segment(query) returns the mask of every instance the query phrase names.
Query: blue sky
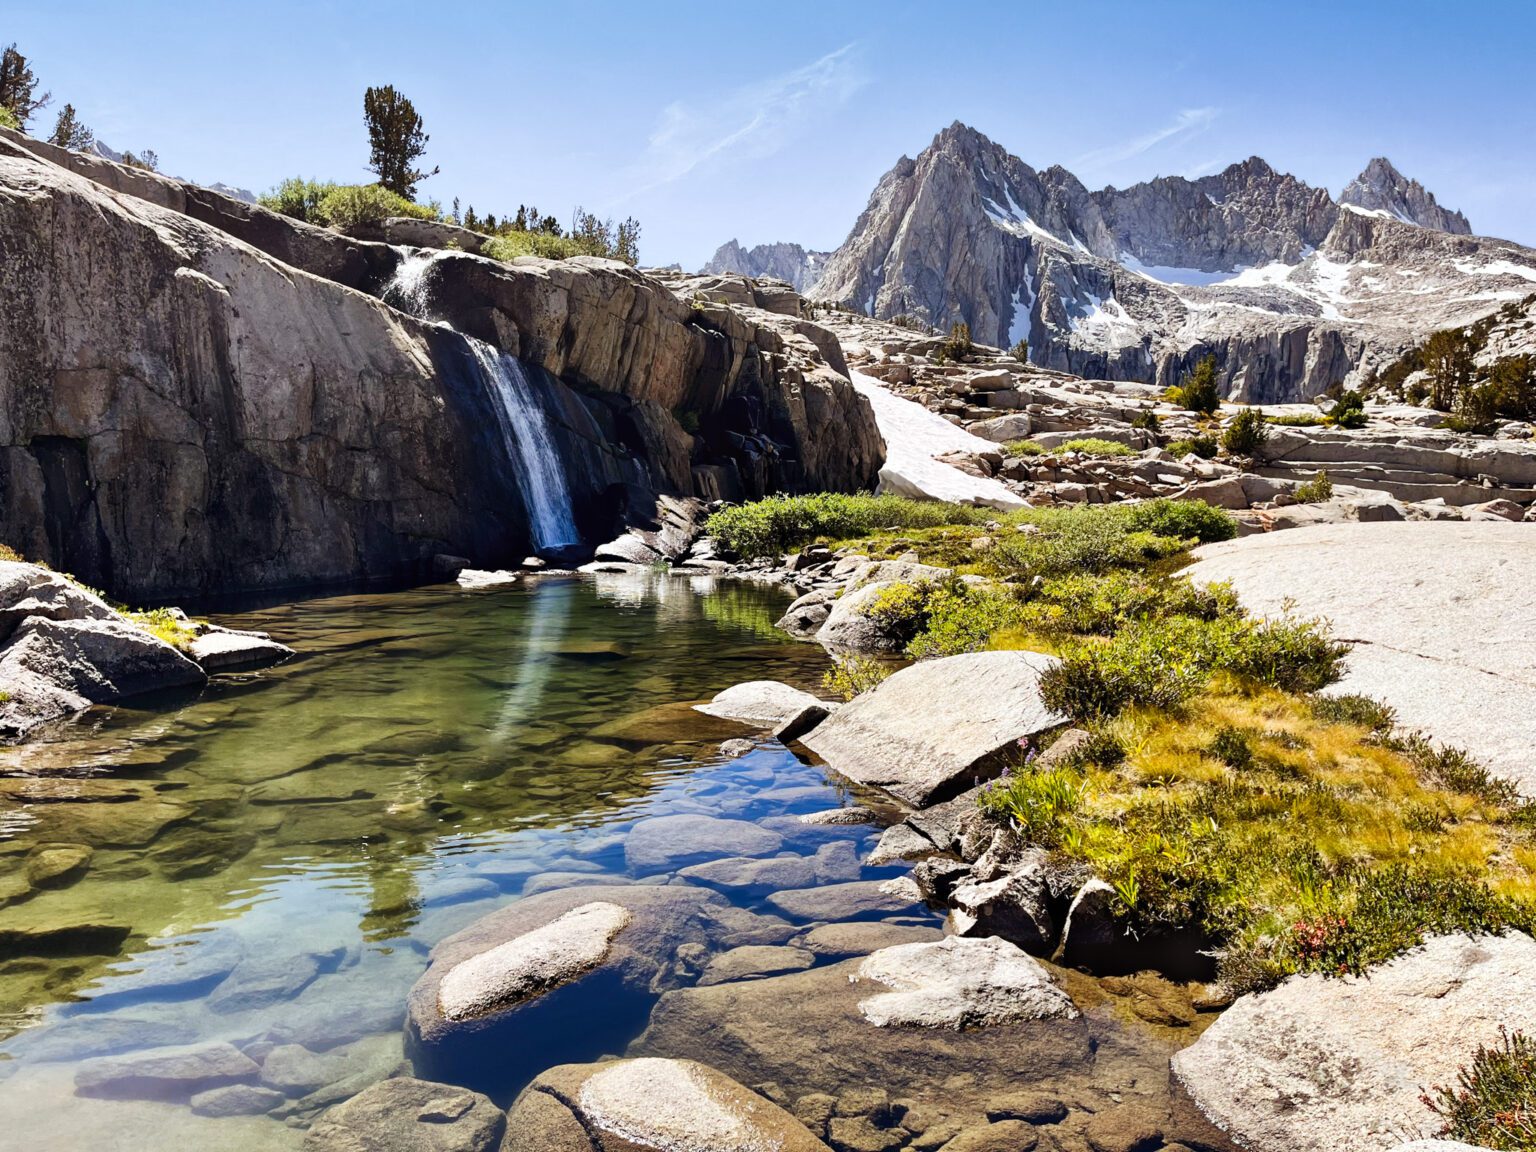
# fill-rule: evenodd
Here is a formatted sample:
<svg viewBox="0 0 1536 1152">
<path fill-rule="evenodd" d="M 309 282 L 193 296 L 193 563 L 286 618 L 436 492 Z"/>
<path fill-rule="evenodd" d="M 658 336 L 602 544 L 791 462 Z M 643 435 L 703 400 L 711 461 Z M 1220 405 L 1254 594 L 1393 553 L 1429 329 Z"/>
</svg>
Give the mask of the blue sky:
<svg viewBox="0 0 1536 1152">
<path fill-rule="evenodd" d="M 1253 154 L 1335 192 L 1378 153 L 1470 217 L 1476 231 L 1536 244 L 1536 101 L 1530 93 L 1536 2 L 1249 2 L 901 3 L 623 3 L 499 4 L 345 3 L 2 0 L 0 42 L 17 41 L 56 100 L 33 127 L 44 132 L 65 99 L 114 148 L 155 149 L 168 173 L 262 190 L 290 174 L 366 180 L 360 94 L 368 84 L 393 83 L 414 100 L 432 137 L 427 160 L 443 168 L 421 194 L 501 213 L 527 202 L 567 219 L 573 206 L 641 219 L 643 260 L 697 267 L 720 242 L 790 240 L 825 249 L 841 243 L 881 174 L 956 118 L 973 125 L 1037 168 L 1061 162 L 1094 188 L 1170 174 L 1201 175 Z"/>
</svg>

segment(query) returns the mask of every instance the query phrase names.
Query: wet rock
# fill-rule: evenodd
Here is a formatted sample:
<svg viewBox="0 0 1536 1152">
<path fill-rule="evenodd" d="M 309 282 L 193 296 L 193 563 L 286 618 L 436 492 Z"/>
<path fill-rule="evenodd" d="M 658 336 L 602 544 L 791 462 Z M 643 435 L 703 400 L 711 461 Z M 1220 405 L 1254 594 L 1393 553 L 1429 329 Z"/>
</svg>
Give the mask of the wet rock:
<svg viewBox="0 0 1536 1152">
<path fill-rule="evenodd" d="M 305 1138 L 305 1152 L 494 1152 L 507 1126 L 503 1112 L 485 1096 L 459 1087 L 408 1078 L 382 1080 L 323 1114 Z"/>
<path fill-rule="evenodd" d="M 829 588 L 810 592 L 796 599 L 776 623 L 776 627 L 800 640 L 812 640 L 825 623 L 832 609 L 834 593 Z"/>
<path fill-rule="evenodd" d="M 23 868 L 26 879 L 33 886 L 39 888 L 64 887 L 79 879 L 89 865 L 93 852 L 89 846 L 69 844 L 53 844 L 36 847 L 28 856 Z"/>
<path fill-rule="evenodd" d="M 530 877 L 523 885 L 520 893 L 524 898 L 545 893 L 574 887 L 624 885 L 634 883 L 630 878 L 584 872 L 552 871 Z"/>
<path fill-rule="evenodd" d="M 1074 896 L 1066 918 L 1061 943 L 1060 958 L 1063 965 L 1096 969 L 1117 950 L 1121 935 L 1113 915 L 1116 899 L 1113 888 L 1104 881 L 1094 878 L 1084 883 Z"/>
<path fill-rule="evenodd" d="M 801 824 L 823 826 L 861 825 L 875 822 L 875 815 L 869 809 L 857 806 L 823 810 L 801 815 L 796 818 Z"/>
<path fill-rule="evenodd" d="M 920 900 L 883 890 L 883 882 L 870 880 L 779 891 L 768 897 L 768 904 L 787 915 L 803 921 L 843 921 L 887 916 L 892 913 L 916 911 L 922 908 Z"/>
<path fill-rule="evenodd" d="M 736 738 L 722 742 L 718 750 L 721 756 L 732 759 L 738 758 L 754 750 L 756 746 L 752 740 L 743 738 Z"/>
<path fill-rule="evenodd" d="M 87 993 L 98 1007 L 104 1007 L 125 999 L 140 1001 L 178 998 L 211 988 L 229 974 L 244 956 L 239 939 L 228 933 L 191 936 L 157 942 L 134 955 L 124 964 L 104 977 Z"/>
<path fill-rule="evenodd" d="M 698 982 L 702 986 L 802 970 L 811 967 L 815 962 L 815 954 L 797 947 L 757 945 L 734 949 L 716 956 L 705 968 Z"/>
<path fill-rule="evenodd" d="M 1195 1112 L 1242 1146 L 1260 1152 L 1329 1150 L 1360 1152 L 1380 1146 L 1382 1132 L 1404 1139 L 1435 1135 L 1442 1121 L 1419 1100 L 1426 1085 L 1451 1084 L 1480 1044 L 1496 1044 L 1500 1028 L 1536 1032 L 1536 939 L 1513 931 L 1503 936 L 1444 935 L 1377 967 L 1363 977 L 1329 978 L 1318 975 L 1292 977 L 1267 994 L 1242 996 L 1190 1046 L 1172 1057 L 1173 1081 Z"/>
<path fill-rule="evenodd" d="M 1039 1142 L 1039 1137 L 1030 1124 L 1018 1119 L 1005 1119 L 995 1122 L 965 1129 L 941 1146 L 942 1152 L 1031 1152 Z"/>
<path fill-rule="evenodd" d="M 949 895 L 952 923 L 957 936 L 996 936 L 1016 944 L 1027 951 L 1048 955 L 1054 947 L 1056 938 L 1055 922 L 1050 909 L 1045 853 L 1036 849 L 998 878 L 958 884 Z"/>
<path fill-rule="evenodd" d="M 828 1140 L 838 1152 L 891 1152 L 902 1147 L 905 1142 L 905 1134 L 877 1127 L 867 1116 L 835 1117 L 828 1122 Z"/>
<path fill-rule="evenodd" d="M 324 951 L 310 951 L 296 955 L 274 954 L 246 956 L 209 995 L 206 1004 L 211 1011 L 225 1014 L 264 1007 L 294 998 L 323 972 L 332 971 L 342 958 L 344 949 L 339 947 Z"/>
<path fill-rule="evenodd" d="M 1128 1104 L 1097 1112 L 1085 1124 L 1083 1133 L 1090 1147 L 1096 1152 L 1153 1152 L 1162 1146 L 1165 1120 L 1162 1114 L 1142 1105 Z"/>
<path fill-rule="evenodd" d="M 698 943 L 708 952 L 744 945 L 781 943 L 792 933 L 787 924 L 734 907 L 717 894 L 691 885 L 638 885 L 584 887 L 540 894 L 499 909 L 436 945 L 428 969 L 410 990 L 405 1049 L 419 1072 L 499 1093 L 522 1087 L 542 1066 L 619 1051 L 642 1026 L 654 996 L 683 979 L 674 962 L 680 946 Z M 511 1040 L 532 1033 L 544 1039 L 532 1049 Z M 561 919 L 585 907 L 586 915 Z"/>
<path fill-rule="evenodd" d="M 439 907 L 497 897 L 500 893 L 499 885 L 487 878 L 463 876 L 443 880 L 432 884 L 423 894 L 423 905 L 429 907 Z"/>
<path fill-rule="evenodd" d="M 207 631 L 195 638 L 188 647 L 188 655 L 209 674 L 228 673 L 269 667 L 291 658 L 295 654 L 293 649 L 275 641 L 265 633 L 244 632 L 210 626 Z"/>
<path fill-rule="evenodd" d="M 918 888 L 924 899 L 931 904 L 944 905 L 957 885 L 968 880 L 971 874 L 971 867 L 963 862 L 949 857 L 930 856 L 914 865 L 909 875 Z M 980 935 L 985 933 L 969 933 L 973 935 Z"/>
<path fill-rule="evenodd" d="M 695 706 L 696 710 L 708 715 L 772 729 L 801 714 L 808 708 L 827 709 L 827 704 L 812 694 L 776 681 L 751 681 L 736 685 L 717 694 L 709 703 Z"/>
<path fill-rule="evenodd" d="M 60 922 L 51 917 L 39 923 L 0 923 L 0 960 L 29 956 L 48 956 L 115 955 L 132 930 L 129 925 L 86 916 L 78 920 Z M 7 911 L 8 918 L 21 908 Z"/>
<path fill-rule="evenodd" d="M 10 1043 L 18 1054 L 24 1052 L 27 1059 L 40 1062 L 70 1062 L 98 1056 L 115 1055 L 133 1049 L 174 1047 L 191 1043 L 198 1035 L 197 1026 L 188 1020 L 145 1019 L 141 1017 L 112 1014 L 104 1016 L 80 1016 L 67 1019 L 45 1029 L 34 1030 Z"/>
<path fill-rule="evenodd" d="M 363 1076 L 373 1080 L 384 1079 L 401 1060 L 401 1045 L 398 1033 L 374 1036 L 324 1052 L 316 1052 L 297 1044 L 274 1045 L 262 1061 L 260 1083 L 289 1097 L 307 1096 L 326 1086 Z"/>
<path fill-rule="evenodd" d="M 879 866 L 917 857 L 935 850 L 935 844 L 905 823 L 893 825 L 885 830 L 865 862 L 871 866 Z"/>
<path fill-rule="evenodd" d="M 198 1115 L 219 1118 L 233 1116 L 265 1114 L 283 1103 L 285 1098 L 281 1092 L 268 1088 L 253 1085 L 235 1084 L 200 1092 L 190 1098 L 191 1111 Z"/>
<path fill-rule="evenodd" d="M 774 737 L 785 744 L 798 740 L 811 731 L 836 710 L 837 705 L 831 702 L 819 701 L 805 706 L 781 722 L 772 732 Z"/>
<path fill-rule="evenodd" d="M 812 929 L 803 936 L 796 939 L 796 943 L 821 956 L 836 957 L 861 956 L 889 947 L 905 944 L 937 941 L 943 938 L 943 933 L 936 928 L 881 922 L 829 923 Z"/>
<path fill-rule="evenodd" d="M 777 1152 L 828 1152 L 827 1147 L 787 1111 L 712 1068 L 688 1059 L 641 1058 L 594 1064 L 558 1066 L 541 1074 L 520 1096 L 508 1115 L 508 1138 L 502 1152 L 624 1152 L 644 1148 L 723 1152 L 728 1149 L 773 1149 Z"/>
<path fill-rule="evenodd" d="M 938 942 L 901 945 L 870 954 L 860 965 L 855 979 L 885 985 L 892 991 L 876 993 L 858 1005 L 866 1019 L 881 1027 L 905 1026 L 961 1028 L 1078 1016 L 1073 1003 L 1039 964 L 1011 943 L 995 938 L 976 940 L 951 936 Z"/>
<path fill-rule="evenodd" d="M 625 859 L 630 870 L 639 873 L 662 871 L 712 858 L 726 856 L 764 856 L 777 851 L 782 845 L 782 837 L 753 823 L 698 815 L 675 815 L 646 819 L 635 824 L 625 843 Z"/>
<path fill-rule="evenodd" d="M 859 975 L 865 959 L 852 959 L 794 974 L 667 992 L 654 1007 L 647 1030 L 631 1050 L 648 1054 L 700 1059 L 739 1079 L 774 1080 L 792 1099 L 814 1092 L 836 1092 L 877 1083 L 895 1098 L 943 1097 L 954 1111 L 980 1111 L 999 1085 L 1037 1082 L 1043 1078 L 1086 1069 L 1093 1062 L 1085 1020 L 1060 1016 L 962 1029 L 874 1025 L 860 1009 L 860 1003 L 888 989 Z M 960 1069 L 986 1069 L 985 1077 L 956 1076 Z"/>
<path fill-rule="evenodd" d="M 801 741 L 825 761 L 832 770 L 856 782 L 881 788 L 905 803 L 921 808 L 948 797 L 982 777 L 995 774 L 1019 740 L 1060 724 L 1064 719 L 1046 709 L 1039 696 L 1039 676 L 1055 662 L 1034 652 L 982 652 L 920 662 L 898 672 L 836 712 Z"/>
<path fill-rule="evenodd" d="M 654 706 L 593 728 L 588 734 L 593 740 L 616 743 L 638 748 L 684 741 L 715 743 L 741 734 L 740 722 L 710 716 L 695 709 L 693 705 L 681 702 Z"/>
<path fill-rule="evenodd" d="M 481 570 L 465 568 L 460 570 L 455 578 L 459 586 L 467 590 L 476 590 L 496 588 L 516 583 L 521 577 L 521 572 L 505 570 Z"/>
<path fill-rule="evenodd" d="M 996 1097 L 987 1109 L 987 1116 L 990 1121 L 1017 1120 L 1034 1125 L 1044 1125 L 1058 1123 L 1066 1118 L 1068 1111 L 1066 1104 L 1056 1097 L 1040 1093 L 1014 1093 Z"/>
<path fill-rule="evenodd" d="M 905 641 L 893 635 L 867 614 L 887 589 L 894 586 L 895 581 L 876 581 L 850 591 L 833 601 L 825 620 L 814 635 L 815 641 L 834 654 L 896 654 L 904 647 Z"/>
<path fill-rule="evenodd" d="M 95 1058 L 81 1064 L 75 1075 L 76 1088 L 79 1095 L 121 1099 L 184 1099 L 211 1088 L 254 1080 L 259 1070 L 256 1063 L 228 1043 L 214 1042 L 179 1047 L 151 1049 L 124 1055 Z"/>
<path fill-rule="evenodd" d="M 681 869 L 678 874 L 693 882 L 726 889 L 780 889 L 806 887 L 821 883 L 851 880 L 859 874 L 860 866 L 853 845 L 847 841 L 837 841 L 820 847 L 813 856 L 789 855 L 766 858 L 735 857 L 711 861 Z"/>
</svg>

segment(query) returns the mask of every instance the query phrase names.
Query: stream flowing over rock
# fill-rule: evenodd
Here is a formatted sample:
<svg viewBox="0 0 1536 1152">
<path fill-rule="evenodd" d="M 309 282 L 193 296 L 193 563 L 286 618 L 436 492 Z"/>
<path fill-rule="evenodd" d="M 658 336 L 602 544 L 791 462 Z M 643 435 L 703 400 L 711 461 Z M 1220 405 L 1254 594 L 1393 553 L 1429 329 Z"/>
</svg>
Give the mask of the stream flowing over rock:
<svg viewBox="0 0 1536 1152">
<path fill-rule="evenodd" d="M 804 319 L 755 306 L 686 302 L 661 283 L 616 262 L 587 258 L 505 264 L 460 252 L 440 252 L 421 274 L 425 312 L 454 326 L 431 325 L 377 300 L 409 251 L 338 236 L 209 191 L 0 131 L 0 494 L 0 537 L 18 550 L 128 598 L 428 574 L 435 554 L 464 557 L 480 568 L 507 567 L 534 550 L 516 446 L 496 434 L 494 404 L 467 337 L 519 358 L 552 429 L 581 538 L 595 543 L 646 517 L 657 493 L 742 499 L 776 490 L 852 490 L 872 485 L 884 455 L 871 413 L 850 383 L 835 339 Z"/>
</svg>

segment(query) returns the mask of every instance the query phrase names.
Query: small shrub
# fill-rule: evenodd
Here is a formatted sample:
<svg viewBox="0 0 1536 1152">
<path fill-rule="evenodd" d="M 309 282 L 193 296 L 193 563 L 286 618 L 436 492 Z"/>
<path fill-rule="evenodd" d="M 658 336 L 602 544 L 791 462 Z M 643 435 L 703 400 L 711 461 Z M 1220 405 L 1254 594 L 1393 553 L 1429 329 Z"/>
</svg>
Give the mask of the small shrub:
<svg viewBox="0 0 1536 1152">
<path fill-rule="evenodd" d="M 1230 455 L 1255 457 L 1259 455 L 1270 434 L 1261 410 L 1256 408 L 1245 408 L 1234 417 L 1222 434 L 1222 445 Z"/>
<path fill-rule="evenodd" d="M 1088 730 L 1090 735 L 1073 753 L 1070 759 L 1073 764 L 1107 770 L 1116 768 L 1127 760 L 1129 752 L 1124 742 L 1113 732 L 1101 726 L 1094 726 Z"/>
<path fill-rule="evenodd" d="M 1167 643 L 1167 624 L 1130 626 L 1105 642 L 1075 644 L 1062 652 L 1060 662 L 1043 674 L 1039 685 L 1045 706 L 1082 724 L 1110 717 L 1133 705 L 1175 709 L 1197 693 L 1206 675 L 1187 650 Z"/>
<path fill-rule="evenodd" d="M 1198 362 L 1194 370 L 1181 385 L 1170 391 L 1169 399 L 1188 410 L 1210 416 L 1219 410 L 1220 400 L 1216 361 L 1214 357 L 1208 356 Z"/>
<path fill-rule="evenodd" d="M 1304 427 L 1320 426 L 1326 424 L 1326 420 L 1321 414 L 1301 413 L 1288 413 L 1277 415 L 1266 415 L 1265 419 L 1267 423 L 1279 426 Z"/>
<path fill-rule="evenodd" d="M 1218 542 L 1236 538 L 1237 522 L 1225 511 L 1198 501 L 1180 501 L 1157 499 L 1128 505 L 1125 515 L 1131 528 L 1138 531 L 1148 531 L 1160 536 L 1196 540 L 1202 543 Z"/>
<path fill-rule="evenodd" d="M 335 183 L 293 177 L 284 180 L 272 190 L 258 197 L 258 203 L 264 207 L 303 222 L 324 225 L 325 221 L 320 212 L 320 207 L 326 197 L 340 187 Z"/>
<path fill-rule="evenodd" d="M 1026 764 L 1016 770 L 1009 769 L 983 790 L 980 800 L 984 809 L 1011 821 L 1021 834 L 1034 843 L 1049 845 L 1055 841 L 1061 823 L 1079 810 L 1085 800 L 1086 784 L 1080 772 L 1065 766 L 1039 771 Z"/>
<path fill-rule="evenodd" d="M 881 635 L 895 647 L 905 647 L 927 626 L 929 618 L 929 602 L 934 590 L 930 583 L 898 583 L 881 590 L 863 611 L 864 616 L 874 622 Z"/>
<path fill-rule="evenodd" d="M 1160 423 L 1157 414 L 1152 409 L 1145 409 L 1131 419 L 1131 427 L 1147 431 L 1155 438 L 1160 430 Z"/>
<path fill-rule="evenodd" d="M 1090 437 L 1067 441 L 1061 445 L 1060 451 L 1073 452 L 1092 457 L 1124 457 L 1136 455 L 1135 450 L 1124 444 L 1099 438 Z"/>
<path fill-rule="evenodd" d="M 197 638 L 197 628 L 177 611 L 165 608 L 142 610 L 132 610 L 116 605 L 129 621 L 177 649 L 185 649 Z"/>
<path fill-rule="evenodd" d="M 418 219 L 437 219 L 438 213 L 431 208 L 416 204 L 376 184 L 357 186 L 338 186 L 328 191 L 318 204 L 317 217 L 319 221 L 338 230 L 345 231 L 364 226 L 378 224 L 389 217 L 410 217 Z"/>
<path fill-rule="evenodd" d="M 1501 1026 L 1498 1046 L 1479 1045 L 1470 1065 L 1460 1067 L 1455 1088 L 1436 1086 L 1433 1096 L 1424 1093 L 1422 1101 L 1444 1120 L 1443 1137 L 1486 1148 L 1522 1152 L 1536 1148 L 1536 1044 L 1519 1031 L 1511 1033 Z"/>
<path fill-rule="evenodd" d="M 1513 809 L 1523 802 L 1519 791 L 1512 783 L 1491 773 L 1487 768 L 1462 749 L 1444 746 L 1437 747 L 1421 732 L 1414 731 L 1401 736 L 1387 736 L 1382 742 L 1404 755 L 1428 780 L 1439 787 L 1477 797 L 1495 806 Z"/>
<path fill-rule="evenodd" d="M 1186 579 L 1150 577 L 1140 572 L 1120 570 L 1100 575 L 1072 573 L 1045 581 L 1031 601 L 1020 609 L 1021 620 L 1032 631 L 1046 634 L 1111 635 L 1130 624 L 1156 618 L 1187 616 L 1208 620 L 1240 613 L 1235 594 L 1225 585 L 1195 585 Z"/>
<path fill-rule="evenodd" d="M 1023 608 L 1010 590 L 972 587 L 957 580 L 935 586 L 928 596 L 925 606 L 926 620 L 920 632 L 907 644 L 906 654 L 914 659 L 955 655 L 984 649 L 996 633 L 1018 622 Z"/>
<path fill-rule="evenodd" d="M 1011 456 L 1044 456 L 1049 454 L 1051 450 L 1032 440 L 1018 440 L 1008 442 L 1003 446 L 1005 453 Z"/>
<path fill-rule="evenodd" d="M 1309 701 L 1313 716 L 1328 722 L 1358 725 L 1378 735 L 1384 735 L 1392 731 L 1396 723 L 1396 712 L 1390 705 L 1359 694 L 1313 696 Z"/>
<path fill-rule="evenodd" d="M 21 124 L 13 112 L 8 107 L 0 106 L 0 128 L 3 128 L 15 131 L 21 131 Z"/>
<path fill-rule="evenodd" d="M 1322 503 L 1331 499 L 1334 492 L 1333 484 L 1325 470 L 1319 470 L 1313 478 L 1301 484 L 1294 490 L 1293 494 L 1297 501 L 1303 503 Z"/>
<path fill-rule="evenodd" d="M 1364 409 L 1365 402 L 1362 394 L 1356 390 L 1346 390 L 1341 392 L 1327 418 L 1330 423 L 1346 429 L 1357 429 L 1364 426 L 1367 420 Z"/>
<path fill-rule="evenodd" d="M 892 668 L 886 664 L 871 658 L 852 655 L 835 658 L 834 666 L 822 676 L 822 687 L 848 702 L 859 695 L 876 687 L 892 674 Z"/>
<path fill-rule="evenodd" d="M 973 344 L 969 325 L 964 322 L 956 322 L 951 325 L 949 336 L 941 351 L 946 359 L 961 361 L 968 359 L 973 353 Z"/>
<path fill-rule="evenodd" d="M 1217 729 L 1207 749 L 1210 755 L 1235 770 L 1243 770 L 1252 766 L 1254 759 L 1254 752 L 1250 736 L 1241 729 L 1228 726 Z"/>
<path fill-rule="evenodd" d="M 1214 438 L 1206 435 L 1197 435 L 1188 439 L 1183 439 L 1171 442 L 1167 447 L 1169 452 L 1179 458 L 1192 454 L 1204 459 L 1214 459 L 1218 453 L 1220 447 Z"/>
<path fill-rule="evenodd" d="M 24 557 L 10 546 L 4 544 L 0 544 L 0 561 L 25 562 Z"/>
<path fill-rule="evenodd" d="M 494 236 L 482 246 L 481 254 L 507 263 L 521 256 L 531 256 L 559 260 L 588 253 L 579 240 L 544 232 L 515 231 Z"/>
<path fill-rule="evenodd" d="M 1348 646 L 1333 640 L 1324 622 L 1286 617 L 1262 622 L 1238 621 L 1226 626 L 1213 625 L 1210 630 L 1216 639 L 1211 662 L 1221 669 L 1288 692 L 1313 692 L 1338 679 Z"/>
<path fill-rule="evenodd" d="M 1017 361 L 1022 364 L 1027 364 L 1029 347 L 1027 340 L 1021 338 L 1010 350 L 1010 355 Z"/>
</svg>

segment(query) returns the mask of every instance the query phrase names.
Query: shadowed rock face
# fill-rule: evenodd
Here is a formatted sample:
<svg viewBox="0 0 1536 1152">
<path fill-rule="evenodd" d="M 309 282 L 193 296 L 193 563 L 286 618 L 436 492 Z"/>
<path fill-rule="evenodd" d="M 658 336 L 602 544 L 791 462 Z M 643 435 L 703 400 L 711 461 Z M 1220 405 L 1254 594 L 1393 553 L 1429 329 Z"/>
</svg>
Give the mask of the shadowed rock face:
<svg viewBox="0 0 1536 1152">
<path fill-rule="evenodd" d="M 218 194 L 0 132 L 0 495 L 0 540 L 123 597 L 165 597 L 376 578 L 424 577 L 437 552 L 500 567 L 531 552 L 527 513 L 466 343 L 457 333 L 407 316 L 372 298 L 402 259 L 400 251 L 318 230 Z M 457 253 L 434 266 L 434 314 L 522 359 L 551 421 L 583 538 L 606 540 L 656 493 L 753 496 L 780 489 L 852 489 L 872 485 L 883 451 L 869 408 L 807 335 L 808 321 L 717 304 L 695 309 L 657 282 L 609 260 L 524 261 L 512 266 Z"/>
</svg>

